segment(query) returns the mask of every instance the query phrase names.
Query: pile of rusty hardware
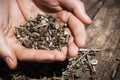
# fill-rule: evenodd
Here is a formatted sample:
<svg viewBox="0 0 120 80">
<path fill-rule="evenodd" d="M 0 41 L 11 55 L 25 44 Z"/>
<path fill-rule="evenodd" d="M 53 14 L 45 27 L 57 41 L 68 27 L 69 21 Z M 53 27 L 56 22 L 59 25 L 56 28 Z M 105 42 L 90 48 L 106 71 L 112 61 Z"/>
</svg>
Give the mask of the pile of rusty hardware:
<svg viewBox="0 0 120 80">
<path fill-rule="evenodd" d="M 58 22 L 55 17 L 51 16 L 47 16 L 41 15 L 39 13 L 35 19 L 31 19 L 26 22 L 25 24 L 21 25 L 19 26 L 21 27 L 16 27 L 15 30 L 15 34 L 16 36 L 24 47 L 29 48 L 38 49 L 51 50 L 55 49 L 60 50 L 61 48 L 62 47 L 66 45 L 67 45 L 69 39 L 69 35 L 67 31 L 65 31 L 66 26 L 67 26 L 65 22 L 65 24 L 61 26 Z"/>
</svg>

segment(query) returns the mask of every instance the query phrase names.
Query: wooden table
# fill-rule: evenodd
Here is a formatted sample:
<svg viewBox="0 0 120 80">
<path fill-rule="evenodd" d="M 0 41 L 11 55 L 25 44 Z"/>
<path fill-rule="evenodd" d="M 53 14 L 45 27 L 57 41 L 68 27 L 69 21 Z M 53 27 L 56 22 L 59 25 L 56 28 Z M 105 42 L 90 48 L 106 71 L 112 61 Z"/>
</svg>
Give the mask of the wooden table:
<svg viewBox="0 0 120 80">
<path fill-rule="evenodd" d="M 99 61 L 99 63 L 96 68 L 97 68 L 97 80 L 120 80 L 120 61 L 115 60 L 118 58 L 120 58 L 120 0 L 87 0 L 85 1 L 84 1 L 88 15 L 93 19 L 93 23 L 90 25 L 86 27 L 87 33 L 88 35 L 86 48 L 97 48 L 101 49 L 101 52 L 97 58 Z M 116 76 L 114 76 L 114 73 L 116 73 Z M 111 78 L 112 76 L 114 77 L 113 79 Z M 88 79 L 83 79 L 86 80 Z"/>
</svg>

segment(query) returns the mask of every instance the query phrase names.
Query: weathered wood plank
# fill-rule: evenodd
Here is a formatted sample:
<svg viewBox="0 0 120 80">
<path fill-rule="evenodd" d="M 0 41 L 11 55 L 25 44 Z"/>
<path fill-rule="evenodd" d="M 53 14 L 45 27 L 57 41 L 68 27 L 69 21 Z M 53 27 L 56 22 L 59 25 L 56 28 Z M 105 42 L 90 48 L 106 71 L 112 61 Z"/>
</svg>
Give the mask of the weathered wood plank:
<svg viewBox="0 0 120 80">
<path fill-rule="evenodd" d="M 100 55 L 98 57 L 99 61 L 100 61 L 98 66 L 97 67 L 98 73 L 97 71 L 97 76 L 98 80 L 110 80 L 111 78 L 112 71 L 114 70 L 114 69 L 118 64 L 115 60 L 116 57 L 119 56 L 120 56 L 120 54 L 115 53 L 117 44 L 119 44 L 120 46 L 120 43 L 118 43 L 120 38 L 120 25 L 119 27 L 120 23 L 120 19 L 119 21 L 120 15 L 119 16 L 120 12 L 120 3 L 117 2 L 120 2 L 119 0 L 105 0 L 104 4 L 97 13 L 97 14 L 94 19 L 93 22 L 94 23 L 87 28 L 87 32 L 88 36 L 87 43 L 86 47 L 91 48 L 100 48 L 102 51 Z"/>
<path fill-rule="evenodd" d="M 117 62 L 118 60 L 118 64 L 116 70 L 117 71 L 115 77 L 114 76 L 113 80 L 120 80 L 120 39 L 119 42 L 116 48 L 116 52 L 115 50 L 116 56 L 118 54 L 117 60 L 118 58 Z"/>
</svg>

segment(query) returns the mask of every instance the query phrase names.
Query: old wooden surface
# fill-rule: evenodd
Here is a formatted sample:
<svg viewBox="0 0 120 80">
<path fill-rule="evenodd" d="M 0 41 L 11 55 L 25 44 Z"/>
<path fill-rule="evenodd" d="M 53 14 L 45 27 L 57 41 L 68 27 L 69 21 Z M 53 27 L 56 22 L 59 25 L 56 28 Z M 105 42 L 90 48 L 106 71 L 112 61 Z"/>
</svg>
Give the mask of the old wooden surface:
<svg viewBox="0 0 120 80">
<path fill-rule="evenodd" d="M 99 80 L 120 80 L 120 72 L 117 72 L 117 74 L 113 79 L 111 78 L 116 69 L 118 70 L 116 71 L 120 71 L 118 67 L 118 66 L 120 63 L 119 61 L 116 61 L 116 58 L 120 57 L 120 0 L 88 0 L 86 2 L 87 8 L 87 12 L 91 17 L 93 19 L 93 23 L 88 27 L 87 28 L 87 32 L 88 36 L 87 43 L 86 47 L 89 48 L 97 48 L 101 49 L 101 52 L 97 58 L 99 61 L 99 63 L 97 67 L 97 74 L 96 79 Z M 88 80 L 86 79 L 85 79 L 83 80 Z"/>
</svg>

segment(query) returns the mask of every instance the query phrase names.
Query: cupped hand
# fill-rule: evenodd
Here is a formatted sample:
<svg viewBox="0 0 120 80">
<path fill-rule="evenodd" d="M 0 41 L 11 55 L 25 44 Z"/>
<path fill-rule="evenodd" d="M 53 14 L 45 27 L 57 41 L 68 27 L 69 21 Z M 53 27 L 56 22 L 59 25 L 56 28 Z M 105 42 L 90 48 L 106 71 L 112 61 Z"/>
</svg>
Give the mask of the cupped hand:
<svg viewBox="0 0 120 80">
<path fill-rule="evenodd" d="M 79 48 L 84 46 L 86 42 L 86 34 L 85 30 L 84 23 L 89 24 L 91 23 L 91 19 L 88 16 L 85 11 L 84 4 L 79 0 L 17 0 L 18 3 L 20 8 L 23 13 L 23 16 L 24 14 L 26 20 L 30 18 L 31 16 L 34 17 L 39 13 L 43 14 L 44 15 L 55 15 L 59 20 L 60 18 L 60 21 L 64 23 L 64 22 L 69 24 L 68 29 L 69 27 L 68 31 L 71 35 L 71 37 L 68 44 L 67 49 L 67 56 L 76 56 L 78 54 L 78 50 Z"/>
<path fill-rule="evenodd" d="M 1 7 L 0 16 L 0 55 L 6 62 L 11 69 L 16 67 L 17 63 L 17 59 L 21 60 L 30 61 L 42 62 L 53 61 L 61 61 L 65 60 L 66 56 L 73 56 L 77 55 L 78 51 L 79 48 L 85 46 L 86 36 L 84 25 L 83 23 L 91 23 L 91 21 L 85 12 L 84 7 L 80 1 L 78 0 L 38 0 L 33 1 L 31 0 L 1 0 L 0 9 Z M 18 27 L 21 23 L 23 23 L 31 17 L 35 18 L 38 13 L 45 15 L 47 15 L 51 14 L 57 16 L 62 22 L 66 22 L 69 24 L 68 31 L 71 35 L 71 37 L 70 39 L 67 47 L 63 47 L 61 51 L 51 50 L 52 51 L 44 50 L 40 50 L 28 49 L 22 46 L 19 41 L 18 41 L 14 35 L 14 27 Z"/>
<path fill-rule="evenodd" d="M 19 7 L 17 2 L 15 1 L 17 0 L 1 0 L 0 5 L 0 10 L 1 8 L 0 13 L 0 57 L 4 60 L 5 60 L 8 65 L 11 69 L 15 68 L 17 64 L 17 59 L 21 60 L 21 61 L 25 60 L 23 61 L 33 61 L 40 62 L 57 61 L 62 61 L 66 58 L 67 48 L 67 47 L 62 48 L 61 52 L 59 51 L 54 50 L 50 51 L 46 50 L 40 50 L 28 49 L 22 46 L 18 40 L 16 38 L 14 34 L 14 27 L 19 27 L 20 24 L 25 22 L 26 20 L 25 16 L 24 16 Z"/>
</svg>

